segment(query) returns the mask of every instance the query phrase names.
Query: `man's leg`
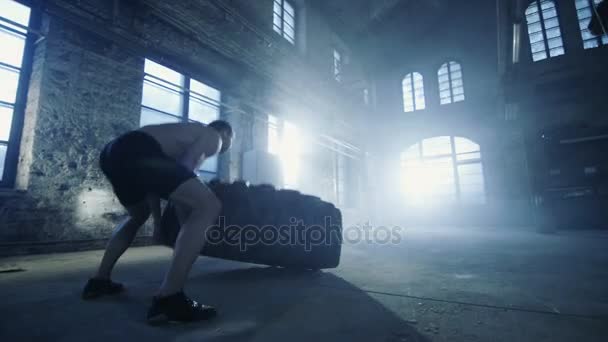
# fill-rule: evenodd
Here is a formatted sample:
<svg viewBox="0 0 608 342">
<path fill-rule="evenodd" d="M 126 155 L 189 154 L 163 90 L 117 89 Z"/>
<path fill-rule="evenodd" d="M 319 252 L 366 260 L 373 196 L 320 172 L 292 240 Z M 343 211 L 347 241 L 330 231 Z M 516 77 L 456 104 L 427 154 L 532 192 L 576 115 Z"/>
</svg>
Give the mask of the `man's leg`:
<svg viewBox="0 0 608 342">
<path fill-rule="evenodd" d="M 177 205 L 181 228 L 175 244 L 172 262 L 158 293 L 159 297 L 165 297 L 182 291 L 192 266 L 203 246 L 207 229 L 214 223 L 221 210 L 221 203 L 210 189 L 196 178 L 192 178 L 181 185 L 169 196 L 169 200 Z"/>
<path fill-rule="evenodd" d="M 145 201 L 126 208 L 129 214 L 129 217 L 119 224 L 117 226 L 107 246 L 99 268 L 95 276 L 98 279 L 110 279 L 112 270 L 117 261 L 131 244 L 135 237 L 138 230 L 146 221 L 150 215 L 150 210 L 147 202 Z"/>
</svg>

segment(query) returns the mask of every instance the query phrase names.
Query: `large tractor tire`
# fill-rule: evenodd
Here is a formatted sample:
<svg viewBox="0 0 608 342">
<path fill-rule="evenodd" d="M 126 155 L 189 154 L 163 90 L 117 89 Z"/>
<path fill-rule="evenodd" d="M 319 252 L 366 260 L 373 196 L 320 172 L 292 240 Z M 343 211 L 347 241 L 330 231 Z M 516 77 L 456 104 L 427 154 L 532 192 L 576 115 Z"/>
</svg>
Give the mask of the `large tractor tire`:
<svg viewBox="0 0 608 342">
<path fill-rule="evenodd" d="M 207 232 L 207 241 L 200 254 L 207 256 L 266 265 L 307 269 L 319 269 L 334 268 L 339 265 L 342 239 L 342 219 L 340 210 L 330 203 L 322 201 L 319 197 L 304 195 L 294 190 L 277 190 L 271 185 L 248 186 L 245 182 L 224 183 L 212 180 L 208 185 L 222 203 L 222 210 L 215 224 Z M 163 214 L 160 233 L 155 234 L 163 245 L 173 247 L 181 226 L 174 207 L 170 202 Z"/>
</svg>

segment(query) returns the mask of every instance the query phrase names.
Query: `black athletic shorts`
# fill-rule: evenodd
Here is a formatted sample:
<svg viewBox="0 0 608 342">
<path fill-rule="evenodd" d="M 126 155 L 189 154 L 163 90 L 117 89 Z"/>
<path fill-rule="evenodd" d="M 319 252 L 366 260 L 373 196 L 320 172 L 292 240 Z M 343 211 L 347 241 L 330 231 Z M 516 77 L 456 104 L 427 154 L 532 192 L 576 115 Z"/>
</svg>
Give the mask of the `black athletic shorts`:
<svg viewBox="0 0 608 342">
<path fill-rule="evenodd" d="M 114 192 L 123 206 L 130 206 L 142 202 L 148 194 L 155 194 L 165 199 L 180 185 L 188 180 L 196 177 L 195 173 L 164 153 L 159 143 L 151 135 L 138 131 L 131 131 L 119 137 L 106 145 L 100 154 L 100 166 L 103 172 L 113 186 Z"/>
</svg>

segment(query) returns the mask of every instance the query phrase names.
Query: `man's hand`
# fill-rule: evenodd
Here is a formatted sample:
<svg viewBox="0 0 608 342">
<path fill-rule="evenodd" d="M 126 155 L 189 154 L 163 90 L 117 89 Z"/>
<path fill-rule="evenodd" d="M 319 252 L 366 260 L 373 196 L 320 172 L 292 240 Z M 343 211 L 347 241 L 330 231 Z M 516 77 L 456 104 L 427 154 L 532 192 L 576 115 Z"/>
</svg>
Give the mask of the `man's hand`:
<svg viewBox="0 0 608 342">
<path fill-rule="evenodd" d="M 147 198 L 148 204 L 153 218 L 154 230 L 156 232 L 160 232 L 161 226 L 161 214 L 160 197 L 156 195 L 152 194 L 151 194 L 147 196 Z"/>
</svg>

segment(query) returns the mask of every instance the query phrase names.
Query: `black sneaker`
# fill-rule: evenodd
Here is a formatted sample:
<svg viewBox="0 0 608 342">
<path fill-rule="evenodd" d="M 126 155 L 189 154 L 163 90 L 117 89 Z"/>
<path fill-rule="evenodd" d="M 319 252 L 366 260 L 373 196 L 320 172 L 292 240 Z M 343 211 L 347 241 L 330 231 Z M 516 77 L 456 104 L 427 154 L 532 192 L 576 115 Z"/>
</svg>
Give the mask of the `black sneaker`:
<svg viewBox="0 0 608 342">
<path fill-rule="evenodd" d="M 203 305 L 187 297 L 183 291 L 170 296 L 162 297 L 154 297 L 152 305 L 148 312 L 147 319 L 148 323 L 152 325 L 159 325 L 167 323 L 181 323 L 194 322 L 206 320 L 213 318 L 217 314 L 216 309 L 210 306 Z"/>
<path fill-rule="evenodd" d="M 124 291 L 124 286 L 121 284 L 112 282 L 111 280 L 107 279 L 92 278 L 88 280 L 88 281 L 83 290 L 82 297 L 84 300 L 88 300 L 97 298 L 106 295 L 114 295 L 120 293 Z"/>
</svg>

